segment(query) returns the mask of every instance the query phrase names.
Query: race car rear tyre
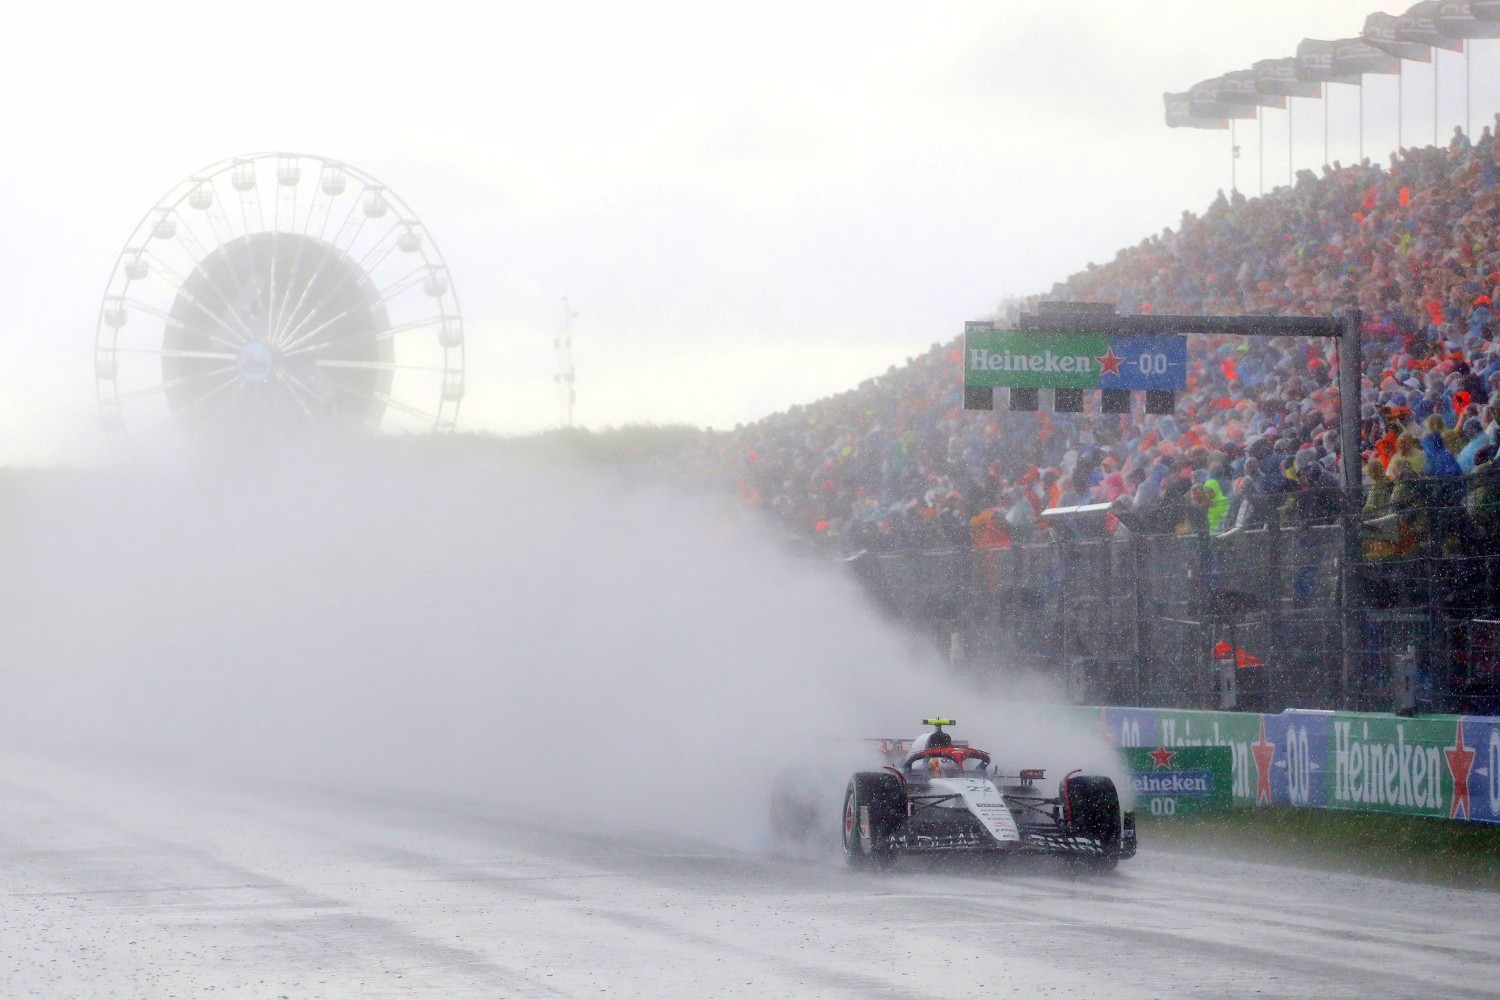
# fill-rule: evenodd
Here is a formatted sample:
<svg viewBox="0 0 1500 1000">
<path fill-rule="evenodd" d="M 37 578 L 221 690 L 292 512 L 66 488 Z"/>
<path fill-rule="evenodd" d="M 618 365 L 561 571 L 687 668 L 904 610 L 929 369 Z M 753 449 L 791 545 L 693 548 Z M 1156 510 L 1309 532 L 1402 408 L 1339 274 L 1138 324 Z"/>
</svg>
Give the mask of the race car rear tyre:
<svg viewBox="0 0 1500 1000">
<path fill-rule="evenodd" d="M 905 794 L 901 781 L 896 775 L 880 772 L 861 772 L 854 775 L 847 786 L 842 813 L 842 840 L 846 861 L 854 868 L 886 867 L 894 860 L 895 852 L 892 840 L 904 820 L 906 811 Z M 865 836 L 864 819 L 866 812 L 868 816 L 868 837 Z"/>
<path fill-rule="evenodd" d="M 1064 800 L 1068 805 L 1069 832 L 1072 836 L 1092 843 L 1072 857 L 1075 861 L 1088 869 L 1099 872 L 1110 872 L 1117 866 L 1121 850 L 1122 828 L 1122 814 L 1118 793 L 1113 781 L 1107 776 L 1078 776 L 1065 778 Z"/>
</svg>

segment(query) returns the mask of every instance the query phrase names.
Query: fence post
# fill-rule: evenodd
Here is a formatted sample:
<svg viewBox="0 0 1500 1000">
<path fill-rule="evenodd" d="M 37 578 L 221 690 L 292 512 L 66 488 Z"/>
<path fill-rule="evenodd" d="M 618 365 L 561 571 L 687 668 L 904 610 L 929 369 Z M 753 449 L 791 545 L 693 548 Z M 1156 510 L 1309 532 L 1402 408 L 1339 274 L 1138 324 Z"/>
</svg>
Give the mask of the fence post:
<svg viewBox="0 0 1500 1000">
<path fill-rule="evenodd" d="M 1147 650 L 1149 646 L 1149 629 L 1147 618 L 1148 597 L 1145 587 L 1147 580 L 1146 568 L 1145 537 L 1133 530 L 1129 534 L 1129 543 L 1131 558 L 1135 618 L 1134 637 L 1134 664 L 1135 668 L 1134 687 L 1134 702 L 1142 705 L 1147 673 Z"/>
<path fill-rule="evenodd" d="M 1360 439 L 1360 419 L 1362 376 L 1362 313 L 1357 309 L 1347 309 L 1340 316 L 1342 331 L 1339 341 L 1338 381 L 1340 393 L 1340 455 L 1342 470 L 1342 548 L 1339 609 L 1341 618 L 1340 639 L 1341 650 L 1340 697 L 1344 710 L 1353 709 L 1353 688 L 1362 668 L 1360 643 L 1363 631 L 1359 565 L 1362 553 L 1361 539 L 1362 491 L 1362 451 Z"/>
<path fill-rule="evenodd" d="M 1274 609 L 1279 622 L 1282 599 L 1286 582 L 1282 570 L 1282 536 L 1281 513 L 1279 507 L 1273 506 L 1268 513 L 1265 529 L 1268 536 L 1267 557 L 1270 591 L 1274 596 Z"/>
<path fill-rule="evenodd" d="M 1201 615 L 1207 613 L 1213 603 L 1213 596 L 1210 584 L 1210 580 L 1213 568 L 1210 535 L 1206 517 L 1198 527 L 1197 536 L 1198 557 L 1197 588 L 1199 592 L 1197 602 L 1197 612 Z"/>
<path fill-rule="evenodd" d="M 1445 519 L 1445 511 L 1435 501 L 1443 498 L 1436 493 L 1437 487 L 1428 481 L 1427 491 L 1423 498 L 1426 514 L 1426 531 L 1424 559 L 1425 582 L 1424 633 L 1424 655 L 1418 663 L 1425 663 L 1428 682 L 1426 693 L 1427 705 L 1417 710 L 1434 711 L 1433 701 L 1438 692 L 1437 665 L 1439 661 L 1438 626 L 1442 596 L 1439 569 L 1443 548 L 1439 518 Z M 1449 669 L 1445 667 L 1443 683 L 1444 696 L 1448 687 L 1447 676 Z M 1445 705 L 1437 710 L 1446 710 Z"/>
</svg>

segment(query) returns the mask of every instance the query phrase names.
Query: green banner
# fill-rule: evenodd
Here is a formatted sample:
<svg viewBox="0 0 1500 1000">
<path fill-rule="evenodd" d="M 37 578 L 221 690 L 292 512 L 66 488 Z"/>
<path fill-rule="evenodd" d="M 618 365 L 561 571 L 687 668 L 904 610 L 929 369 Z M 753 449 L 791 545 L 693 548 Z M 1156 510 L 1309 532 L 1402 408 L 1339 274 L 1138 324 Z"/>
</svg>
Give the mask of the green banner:
<svg viewBox="0 0 1500 1000">
<path fill-rule="evenodd" d="M 1122 751 L 1130 775 L 1137 815 L 1167 817 L 1229 811 L 1233 806 L 1232 783 L 1232 754 L 1228 747 L 1207 746 L 1193 747 L 1162 747 L 1152 749 L 1133 748 Z"/>
<path fill-rule="evenodd" d="M 1265 714 L 1122 707 L 1101 709 L 1106 738 L 1121 748 L 1220 746 L 1231 751 L 1233 794 L 1236 804 L 1299 806 L 1394 813 L 1500 824 L 1500 717 L 1430 716 L 1411 718 L 1387 714 L 1297 710 Z"/>
<path fill-rule="evenodd" d="M 1038 723 L 1081 733 L 1097 732 L 1125 755 L 1134 774 L 1146 775 L 1145 762 L 1153 752 L 1170 751 L 1178 754 L 1208 747 L 1227 757 L 1229 794 L 1234 805 L 1309 807 L 1381 812 L 1500 824 L 1500 717 L 1452 716 L 1403 717 L 1389 714 L 1294 710 L 1271 714 L 1110 706 L 1101 708 L 1062 706 L 1033 709 Z M 1150 815 L 1152 792 L 1166 788 L 1165 783 L 1148 781 L 1136 793 L 1138 812 Z M 1181 768 L 1189 758 L 1173 757 L 1169 768 Z M 1181 798 L 1171 806 L 1158 805 L 1158 810 L 1181 808 Z"/>
<path fill-rule="evenodd" d="M 1047 333 L 982 329 L 971 323 L 964 337 L 964 383 L 968 388 L 1061 388 L 1068 389 L 1181 390 L 1186 385 L 1187 357 L 1186 338 L 1180 335 Z"/>
<path fill-rule="evenodd" d="M 1454 801 L 1453 773 L 1460 769 L 1467 783 L 1476 753 L 1463 745 L 1462 733 L 1453 717 L 1417 718 L 1336 713 L 1333 717 L 1324 782 L 1325 803 L 1329 808 L 1396 813 L 1447 818 L 1452 814 Z"/>
<path fill-rule="evenodd" d="M 965 339 L 965 385 L 974 387 L 1057 388 L 1094 388 L 1098 386 L 1100 374 L 1099 358 L 1106 355 L 1111 343 L 1109 335 L 1051 334 L 1044 337 L 1016 331 L 968 332 Z"/>
<path fill-rule="evenodd" d="M 1155 731 L 1138 733 L 1139 746 L 1148 747 L 1153 744 L 1177 748 L 1200 746 L 1222 747 L 1230 753 L 1231 796 L 1240 804 L 1256 804 L 1263 783 L 1269 781 L 1269 772 L 1257 759 L 1268 743 L 1260 716 L 1246 713 L 1160 709 L 1155 712 Z"/>
</svg>

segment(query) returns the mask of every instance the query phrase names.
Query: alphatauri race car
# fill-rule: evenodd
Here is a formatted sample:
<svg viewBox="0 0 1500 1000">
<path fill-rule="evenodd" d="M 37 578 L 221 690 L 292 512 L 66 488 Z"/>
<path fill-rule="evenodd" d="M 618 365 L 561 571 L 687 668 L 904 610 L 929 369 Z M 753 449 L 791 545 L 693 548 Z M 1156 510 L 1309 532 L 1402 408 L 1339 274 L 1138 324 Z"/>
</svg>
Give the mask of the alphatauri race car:
<svg viewBox="0 0 1500 1000">
<path fill-rule="evenodd" d="M 1107 871 L 1136 853 L 1135 813 L 1123 809 L 1112 778 L 1071 772 L 1060 781 L 1055 797 L 1036 787 L 1046 777 L 1042 769 L 1027 769 L 1008 776 L 992 766 L 990 754 L 955 739 L 943 729 L 957 724 L 951 719 L 923 719 L 934 730 L 912 739 L 867 740 L 885 759 L 883 770 L 855 772 L 846 786 L 841 814 L 841 841 L 848 864 L 858 868 L 884 867 L 903 855 L 961 852 L 1000 854 L 1042 854 L 1062 856 L 1095 870 Z M 772 801 L 773 823 L 783 834 L 794 833 L 818 812 L 812 804 L 798 800 L 797 790 L 783 781 Z"/>
</svg>

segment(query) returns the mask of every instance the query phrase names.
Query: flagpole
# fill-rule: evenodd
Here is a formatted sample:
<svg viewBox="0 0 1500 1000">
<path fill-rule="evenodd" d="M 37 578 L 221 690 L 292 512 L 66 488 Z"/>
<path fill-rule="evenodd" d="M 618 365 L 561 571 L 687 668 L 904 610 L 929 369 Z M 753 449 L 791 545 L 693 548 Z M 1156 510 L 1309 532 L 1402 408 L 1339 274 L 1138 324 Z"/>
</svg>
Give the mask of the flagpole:
<svg viewBox="0 0 1500 1000">
<path fill-rule="evenodd" d="M 1404 148 L 1404 59 L 1398 59 L 1398 151 Z"/>
<path fill-rule="evenodd" d="M 1358 113 L 1359 119 L 1358 123 L 1359 149 L 1358 162 L 1362 164 L 1364 159 L 1364 115 L 1363 80 L 1362 75 L 1358 85 L 1359 91 Z"/>
<path fill-rule="evenodd" d="M 1257 104 L 1258 148 L 1258 183 L 1260 196 L 1264 196 L 1264 121 L 1263 108 Z"/>
<path fill-rule="evenodd" d="M 1237 119 L 1231 117 L 1231 195 L 1237 191 L 1237 159 L 1238 155 L 1237 134 Z"/>
<path fill-rule="evenodd" d="M 1433 106 L 1434 110 L 1433 133 L 1433 144 L 1436 148 L 1439 144 L 1439 93 L 1440 89 L 1439 48 L 1435 45 L 1432 50 L 1434 73 L 1434 93 Z"/>
<path fill-rule="evenodd" d="M 1323 167 L 1329 166 L 1329 106 L 1331 93 L 1327 83 L 1320 84 L 1323 110 Z"/>
<path fill-rule="evenodd" d="M 1464 126 L 1466 135 L 1472 133 L 1472 123 L 1470 109 L 1471 72 L 1470 65 L 1471 61 L 1468 40 L 1463 41 L 1463 50 L 1465 65 L 1465 107 Z"/>
<path fill-rule="evenodd" d="M 1294 140 L 1293 113 L 1295 98 L 1288 95 L 1287 100 L 1288 122 L 1288 187 L 1294 186 Z"/>
</svg>

